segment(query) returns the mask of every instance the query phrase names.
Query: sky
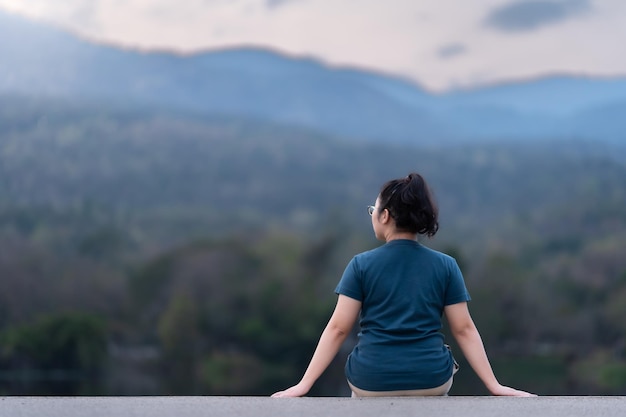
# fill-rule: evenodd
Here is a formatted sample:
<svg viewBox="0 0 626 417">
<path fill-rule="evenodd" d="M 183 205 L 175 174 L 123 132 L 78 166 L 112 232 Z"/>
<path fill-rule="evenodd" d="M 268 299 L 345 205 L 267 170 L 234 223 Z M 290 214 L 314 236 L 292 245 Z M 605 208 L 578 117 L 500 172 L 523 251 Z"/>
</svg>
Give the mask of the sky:
<svg viewBox="0 0 626 417">
<path fill-rule="evenodd" d="M 92 40 L 145 50 L 156 49 L 190 53 L 239 46 L 261 46 L 290 55 L 313 57 L 333 66 L 346 66 L 378 71 L 407 78 L 432 91 L 443 91 L 455 88 L 467 88 L 556 74 L 568 74 L 609 77 L 626 76 L 626 0 L 0 0 L 0 8 L 59 26 Z"/>
</svg>

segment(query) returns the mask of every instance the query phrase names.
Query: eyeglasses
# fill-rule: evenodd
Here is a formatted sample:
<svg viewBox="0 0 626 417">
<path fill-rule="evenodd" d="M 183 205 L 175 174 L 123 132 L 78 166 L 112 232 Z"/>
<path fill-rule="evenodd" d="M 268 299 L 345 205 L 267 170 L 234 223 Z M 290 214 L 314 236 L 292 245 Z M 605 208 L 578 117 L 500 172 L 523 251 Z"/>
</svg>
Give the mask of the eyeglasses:
<svg viewBox="0 0 626 417">
<path fill-rule="evenodd" d="M 371 205 L 368 205 L 367 208 L 368 213 L 371 217 L 375 209 L 375 206 Z"/>
</svg>

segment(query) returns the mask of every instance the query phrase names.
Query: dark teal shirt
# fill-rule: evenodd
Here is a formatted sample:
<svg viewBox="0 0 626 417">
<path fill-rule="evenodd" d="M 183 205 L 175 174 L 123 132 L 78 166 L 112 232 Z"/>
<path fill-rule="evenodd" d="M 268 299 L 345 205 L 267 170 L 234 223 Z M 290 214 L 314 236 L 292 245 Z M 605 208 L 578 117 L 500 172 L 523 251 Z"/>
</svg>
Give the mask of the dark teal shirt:
<svg viewBox="0 0 626 417">
<path fill-rule="evenodd" d="M 362 302 L 359 341 L 348 358 L 345 369 L 347 378 L 357 388 L 370 391 L 383 391 L 425 389 L 440 386 L 450 378 L 453 372 L 453 357 L 444 344 L 444 337 L 441 332 L 443 311 L 445 306 L 470 300 L 461 272 L 454 258 L 426 247 L 413 240 L 393 240 L 378 248 L 355 256 L 347 266 L 335 292 Z"/>
</svg>

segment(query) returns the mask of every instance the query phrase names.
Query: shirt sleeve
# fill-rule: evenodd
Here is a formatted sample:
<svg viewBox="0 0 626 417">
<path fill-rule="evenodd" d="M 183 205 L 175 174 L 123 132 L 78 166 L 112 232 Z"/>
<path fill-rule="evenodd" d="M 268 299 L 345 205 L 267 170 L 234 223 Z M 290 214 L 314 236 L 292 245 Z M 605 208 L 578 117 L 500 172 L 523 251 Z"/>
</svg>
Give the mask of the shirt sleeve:
<svg viewBox="0 0 626 417">
<path fill-rule="evenodd" d="M 448 287 L 447 285 L 444 305 L 450 305 L 470 301 L 471 298 L 465 284 L 462 273 L 456 261 L 450 257 L 449 276 Z"/>
<path fill-rule="evenodd" d="M 358 265 L 358 260 L 354 256 L 347 266 L 335 290 L 335 293 L 347 296 L 358 301 L 362 301 L 364 300 L 360 269 Z"/>
</svg>

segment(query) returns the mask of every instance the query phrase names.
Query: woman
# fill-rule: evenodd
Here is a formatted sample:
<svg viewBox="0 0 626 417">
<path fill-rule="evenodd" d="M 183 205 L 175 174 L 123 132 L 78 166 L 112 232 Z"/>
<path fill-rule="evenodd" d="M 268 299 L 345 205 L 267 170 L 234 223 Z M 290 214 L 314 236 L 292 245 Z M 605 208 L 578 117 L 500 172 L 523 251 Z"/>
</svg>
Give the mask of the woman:
<svg viewBox="0 0 626 417">
<path fill-rule="evenodd" d="M 397 396 L 446 395 L 452 386 L 453 375 L 458 367 L 441 334 L 441 316 L 445 314 L 451 331 L 467 360 L 492 395 L 528 396 L 532 394 L 501 385 L 497 380 L 488 361 L 481 338 L 468 311 L 467 303 L 470 299 L 456 261 L 451 257 L 426 247 L 417 242 L 417 235 L 434 236 L 438 229 L 438 211 L 427 185 L 419 174 L 412 173 L 405 178 L 392 180 L 383 185 L 374 205 L 368 207 L 375 236 L 386 243 L 376 249 L 356 255 L 348 265 L 335 291 L 339 296 L 334 312 L 320 338 L 318 345 L 307 369 L 299 383 L 283 391 L 275 393 L 272 397 L 295 397 L 305 395 L 332 361 L 360 315 L 359 341 L 348 358 L 345 368 L 346 375 L 353 397 L 370 396 Z"/>
</svg>

